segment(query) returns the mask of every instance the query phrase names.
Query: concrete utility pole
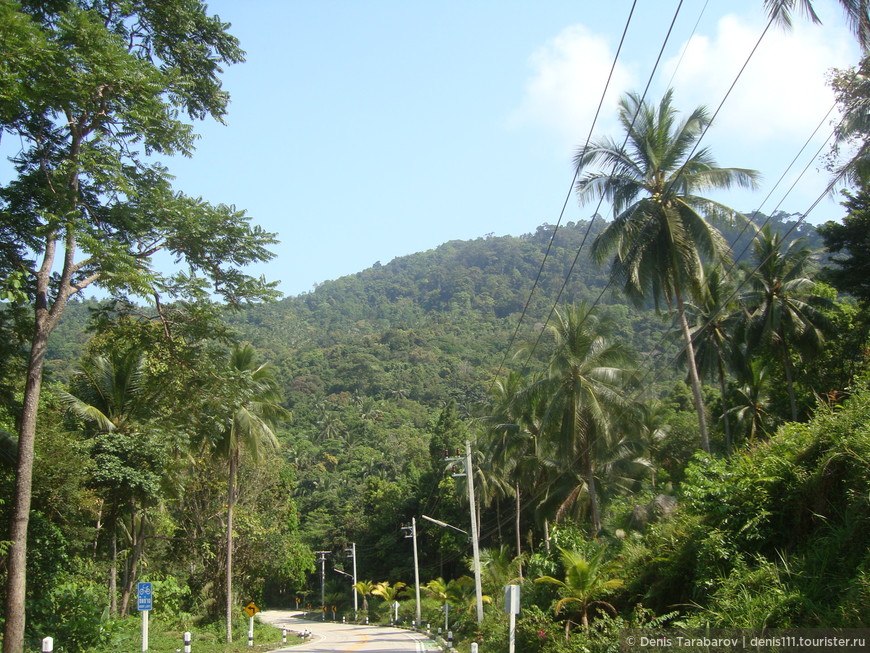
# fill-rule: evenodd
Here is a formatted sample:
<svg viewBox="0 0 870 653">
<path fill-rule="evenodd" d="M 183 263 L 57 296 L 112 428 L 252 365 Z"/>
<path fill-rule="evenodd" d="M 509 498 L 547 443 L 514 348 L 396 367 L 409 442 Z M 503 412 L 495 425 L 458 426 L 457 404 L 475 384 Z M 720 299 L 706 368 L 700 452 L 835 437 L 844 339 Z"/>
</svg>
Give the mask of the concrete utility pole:
<svg viewBox="0 0 870 653">
<path fill-rule="evenodd" d="M 354 618 L 356 621 L 358 618 L 358 592 L 356 588 L 357 580 L 357 563 L 355 543 L 352 543 L 351 548 L 345 550 L 349 558 L 352 558 L 353 580 Z"/>
<path fill-rule="evenodd" d="M 405 535 L 405 538 L 412 538 L 413 542 L 414 576 L 415 574 L 415 597 L 416 601 L 415 624 L 417 628 L 421 628 L 421 612 L 420 591 L 419 570 L 416 535 L 416 520 L 412 516 L 412 523 L 410 527 L 402 527 L 402 530 L 410 531 L 410 533 Z"/>
<path fill-rule="evenodd" d="M 473 478 L 473 471 L 470 440 L 466 440 L 466 452 L 464 458 L 465 472 L 453 472 L 452 477 L 466 477 L 468 489 L 471 518 L 471 536 L 473 552 L 473 558 L 476 598 L 477 621 L 482 624 L 484 617 L 483 612 L 481 576 L 476 508 Z M 459 457 L 455 458 L 445 457 L 449 461 L 458 461 L 463 459 Z M 462 530 L 444 523 L 441 524 L 460 531 Z M 436 523 L 437 521 L 427 518 Z"/>
<path fill-rule="evenodd" d="M 473 479 L 474 475 L 473 471 L 471 453 L 471 445 L 469 440 L 466 440 L 466 469 L 469 495 L 471 518 L 471 526 L 474 566 L 477 618 L 479 624 L 483 622 L 484 616 L 483 612 L 481 575 L 478 534 L 477 519 Z"/>
<path fill-rule="evenodd" d="M 326 603 L 325 602 L 325 568 L 326 556 L 332 552 L 328 551 L 319 551 L 315 553 L 319 556 L 318 560 L 321 564 L 321 604 L 322 620 L 325 620 L 326 611 L 325 610 Z"/>
</svg>

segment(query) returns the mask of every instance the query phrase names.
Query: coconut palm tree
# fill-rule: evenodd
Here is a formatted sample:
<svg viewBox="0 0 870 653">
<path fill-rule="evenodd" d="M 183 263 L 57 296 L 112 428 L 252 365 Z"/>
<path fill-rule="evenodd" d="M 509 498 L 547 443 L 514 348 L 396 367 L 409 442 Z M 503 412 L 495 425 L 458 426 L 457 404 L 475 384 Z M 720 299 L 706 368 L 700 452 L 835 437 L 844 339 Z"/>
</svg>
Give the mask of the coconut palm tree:
<svg viewBox="0 0 870 653">
<path fill-rule="evenodd" d="M 106 524 L 110 530 L 109 609 L 111 616 L 118 613 L 117 589 L 118 533 L 122 526 L 122 512 L 128 510 L 131 524 L 128 530 L 131 544 L 130 567 L 134 570 L 143 552 L 144 541 L 137 539 L 137 524 L 146 523 L 140 512 L 143 505 L 154 500 L 160 484 L 153 470 L 157 451 L 141 430 L 143 422 L 150 416 L 151 398 L 144 384 L 144 353 L 134 348 L 125 350 L 115 349 L 106 354 L 93 355 L 82 360 L 71 384 L 71 391 L 58 391 L 61 402 L 68 411 L 96 428 L 91 452 L 97 464 L 92 481 L 105 492 Z M 125 615 L 134 575 L 128 574 L 123 593 L 121 613 Z"/>
<path fill-rule="evenodd" d="M 535 579 L 535 583 L 546 583 L 556 585 L 562 597 L 555 603 L 554 611 L 557 616 L 565 609 L 573 606 L 579 614 L 582 627 L 587 630 L 589 624 L 588 612 L 592 606 L 598 605 L 606 608 L 616 615 L 616 610 L 612 605 L 601 598 L 613 590 L 623 586 L 623 581 L 615 576 L 619 568 L 615 563 L 604 561 L 604 548 L 589 559 L 579 552 L 560 548 L 561 560 L 565 575 L 564 581 L 550 576 L 543 576 Z M 568 617 L 565 624 L 566 642 L 569 638 L 572 620 Z"/>
<path fill-rule="evenodd" d="M 834 303 L 818 292 L 818 287 L 811 277 L 814 267 L 813 254 L 801 238 L 785 244 L 780 235 L 772 231 L 769 225 L 765 225 L 756 237 L 753 247 L 757 268 L 749 277 L 749 288 L 742 297 L 748 316 L 743 327 L 750 355 L 764 348 L 774 351 L 781 357 L 789 397 L 791 420 L 797 420 L 798 412 L 794 384 L 793 355 L 813 355 L 821 350 L 826 334 L 833 329 L 831 322 L 824 312 L 834 310 Z"/>
<path fill-rule="evenodd" d="M 864 0 L 840 0 L 846 19 L 861 47 L 866 51 L 870 45 L 870 16 L 868 16 L 868 2 Z M 764 0 L 764 5 L 770 16 L 786 27 L 790 27 L 792 23 L 792 12 L 796 8 L 816 24 L 821 24 L 821 20 L 815 11 L 812 0 Z"/>
<path fill-rule="evenodd" d="M 506 585 L 522 582 L 522 556 L 513 556 L 507 546 L 503 545 L 495 549 L 481 549 L 480 557 L 483 585 L 484 590 L 491 594 L 497 594 L 503 591 Z"/>
<path fill-rule="evenodd" d="M 755 187 L 758 173 L 750 169 L 718 167 L 706 148 L 697 149 L 700 139 L 711 120 L 706 107 L 698 107 L 679 123 L 678 112 L 672 105 L 673 91 L 668 90 L 657 107 L 648 105 L 639 95 L 629 94 L 620 101 L 619 119 L 626 133 L 625 145 L 608 138 L 594 143 L 576 155 L 575 164 L 579 173 L 584 173 L 577 181 L 576 192 L 582 204 L 596 197 L 606 198 L 612 205 L 614 218 L 594 241 L 591 254 L 599 263 L 611 256 L 611 279 L 619 283 L 627 295 L 639 304 L 651 297 L 658 308 L 662 299 L 668 307 L 676 310 L 686 347 L 689 377 L 698 418 L 701 448 L 709 452 L 709 440 L 701 389 L 684 302 L 699 293 L 703 259 L 717 261 L 726 255 L 726 246 L 720 233 L 706 218 L 710 214 L 739 215 L 736 211 L 698 194 L 711 189 L 726 189 L 734 186 Z M 585 172 L 592 165 L 600 165 L 599 171 Z"/>
<path fill-rule="evenodd" d="M 725 276 L 724 271 L 718 266 L 711 265 L 705 269 L 700 293 L 697 301 L 687 304 L 687 310 L 694 323 L 691 329 L 692 340 L 697 367 L 700 374 L 716 378 L 719 386 L 722 405 L 722 415 L 727 455 L 731 456 L 733 440 L 730 425 L 727 395 L 727 372 L 735 355 L 735 346 L 734 338 L 740 315 L 736 298 L 735 287 Z M 685 359 L 685 350 L 680 357 Z"/>
<path fill-rule="evenodd" d="M 532 487 L 541 475 L 541 417 L 543 401 L 533 382 L 530 388 L 526 379 L 517 372 L 511 372 L 504 381 L 497 380 L 493 387 L 492 403 L 488 414 L 481 420 L 487 429 L 485 465 L 501 475 L 512 490 L 515 506 L 516 557 L 520 562 L 519 576 L 522 577 L 521 511 L 522 501 L 522 488 Z"/>
<path fill-rule="evenodd" d="M 729 411 L 743 431 L 746 440 L 752 442 L 760 435 L 767 435 L 775 425 L 775 421 L 768 410 L 770 402 L 768 369 L 766 361 L 756 359 L 747 364 L 743 372 L 743 381 L 734 394 L 733 404 Z"/>
<path fill-rule="evenodd" d="M 579 472 L 589 503 L 593 534 L 597 535 L 601 528 L 599 494 L 595 480 L 597 457 L 606 441 L 612 434 L 611 428 L 617 416 L 627 409 L 628 403 L 624 394 L 634 377 L 633 372 L 625 367 L 632 361 L 628 351 L 619 344 L 611 342 L 605 337 L 606 329 L 586 304 L 568 306 L 563 314 L 557 311 L 550 329 L 555 338 L 555 347 L 550 359 L 548 376 L 540 382 L 547 399 L 542 421 L 545 430 L 553 439 L 553 450 L 558 460 L 571 471 L 579 462 Z M 568 496 L 576 498 L 576 492 Z"/>
<path fill-rule="evenodd" d="M 228 470 L 227 499 L 226 556 L 226 643 L 233 641 L 231 625 L 233 608 L 232 589 L 233 534 L 233 510 L 238 497 L 236 481 L 243 449 L 253 461 L 258 461 L 266 451 L 276 449 L 278 444 L 272 427 L 281 420 L 289 418 L 290 414 L 279 405 L 279 387 L 272 368 L 268 365 L 257 363 L 255 350 L 248 344 L 234 346 L 230 354 L 226 370 L 226 382 L 231 389 L 231 397 L 221 407 L 225 416 L 224 427 L 213 443 L 214 453 L 226 462 Z"/>
</svg>

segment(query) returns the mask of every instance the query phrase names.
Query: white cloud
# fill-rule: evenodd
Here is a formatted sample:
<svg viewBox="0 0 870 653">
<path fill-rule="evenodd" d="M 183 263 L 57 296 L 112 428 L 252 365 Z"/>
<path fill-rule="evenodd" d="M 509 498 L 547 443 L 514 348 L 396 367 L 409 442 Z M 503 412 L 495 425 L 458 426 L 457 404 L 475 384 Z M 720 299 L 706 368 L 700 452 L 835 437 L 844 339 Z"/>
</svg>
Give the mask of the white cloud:
<svg viewBox="0 0 870 653">
<path fill-rule="evenodd" d="M 588 134 L 613 62 L 614 52 L 606 38 L 593 33 L 582 24 L 567 27 L 532 55 L 528 61 L 533 74 L 527 83 L 522 104 L 509 115 L 508 124 L 515 127 L 530 124 L 540 125 L 553 130 L 575 143 L 585 139 Z M 607 127 L 615 125 L 618 97 L 633 85 L 633 77 L 625 66 L 617 64 L 595 128 L 596 134 L 613 130 Z"/>
<path fill-rule="evenodd" d="M 800 20 L 789 33 L 771 27 L 750 60 L 716 120 L 714 130 L 749 143 L 786 141 L 803 143 L 834 103 L 834 95 L 826 83 L 825 75 L 830 68 L 850 65 L 856 61 L 853 38 L 844 27 L 822 27 Z M 685 46 L 685 53 L 674 75 L 677 57 L 666 62 L 663 77 L 668 78 L 673 74 L 678 104 L 688 108 L 705 103 L 714 112 L 758 40 L 764 26 L 752 25 L 732 14 L 720 19 L 715 37 L 695 36 Z"/>
</svg>

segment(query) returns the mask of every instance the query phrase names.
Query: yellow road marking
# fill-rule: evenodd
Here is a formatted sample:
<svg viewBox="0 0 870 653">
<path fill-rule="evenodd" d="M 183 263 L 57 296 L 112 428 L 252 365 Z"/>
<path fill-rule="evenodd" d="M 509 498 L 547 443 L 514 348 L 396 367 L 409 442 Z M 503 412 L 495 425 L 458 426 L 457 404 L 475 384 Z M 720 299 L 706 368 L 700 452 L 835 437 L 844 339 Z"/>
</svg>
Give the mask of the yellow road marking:
<svg viewBox="0 0 870 653">
<path fill-rule="evenodd" d="M 359 650 L 363 646 L 368 643 L 369 639 L 369 635 L 361 635 L 362 640 L 356 644 L 355 644 L 349 648 L 343 650 L 347 652 Z"/>
</svg>

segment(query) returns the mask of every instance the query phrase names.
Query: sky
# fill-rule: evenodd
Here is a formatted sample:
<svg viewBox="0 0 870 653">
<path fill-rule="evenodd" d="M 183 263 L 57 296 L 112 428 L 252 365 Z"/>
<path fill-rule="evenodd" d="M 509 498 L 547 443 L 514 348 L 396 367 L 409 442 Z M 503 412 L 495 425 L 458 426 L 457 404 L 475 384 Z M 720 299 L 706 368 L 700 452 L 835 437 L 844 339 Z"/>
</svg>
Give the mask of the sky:
<svg viewBox="0 0 870 653">
<path fill-rule="evenodd" d="M 652 69 L 680 0 L 638 0 L 598 119 L 592 123 L 632 5 L 631 0 L 569 1 L 476 0 L 437 2 L 305 0 L 220 0 L 209 3 L 209 10 L 228 22 L 247 53 L 246 62 L 227 69 L 222 79 L 232 98 L 226 126 L 206 121 L 196 126 L 201 136 L 194 158 L 166 161 L 180 191 L 247 210 L 253 222 L 278 235 L 275 260 L 249 270 L 280 282 L 282 293 L 294 295 L 310 291 L 320 283 L 454 240 L 529 233 L 544 223 L 564 222 L 590 218 L 595 205 L 580 206 L 570 192 L 573 176 L 572 157 L 590 136 L 622 136 L 616 118 L 618 97 L 628 91 L 642 92 L 652 73 L 651 101 L 673 86 L 675 106 L 687 112 L 704 103 L 714 112 L 767 24 L 762 0 L 684 0 L 657 70 Z M 823 27 L 799 17 L 790 33 L 776 27 L 766 34 L 704 139 L 720 166 L 755 168 L 764 175 L 760 190 L 714 196 L 740 211 L 805 213 L 821 194 L 831 177 L 813 157 L 833 129 L 833 96 L 824 79 L 827 69 L 857 64 L 860 54 L 834 0 L 815 0 Z M 765 199 L 819 124 L 821 128 L 795 166 L 810 169 L 789 194 L 796 172 Z M 837 198 L 823 200 L 807 218 L 814 223 L 843 216 Z"/>
</svg>

